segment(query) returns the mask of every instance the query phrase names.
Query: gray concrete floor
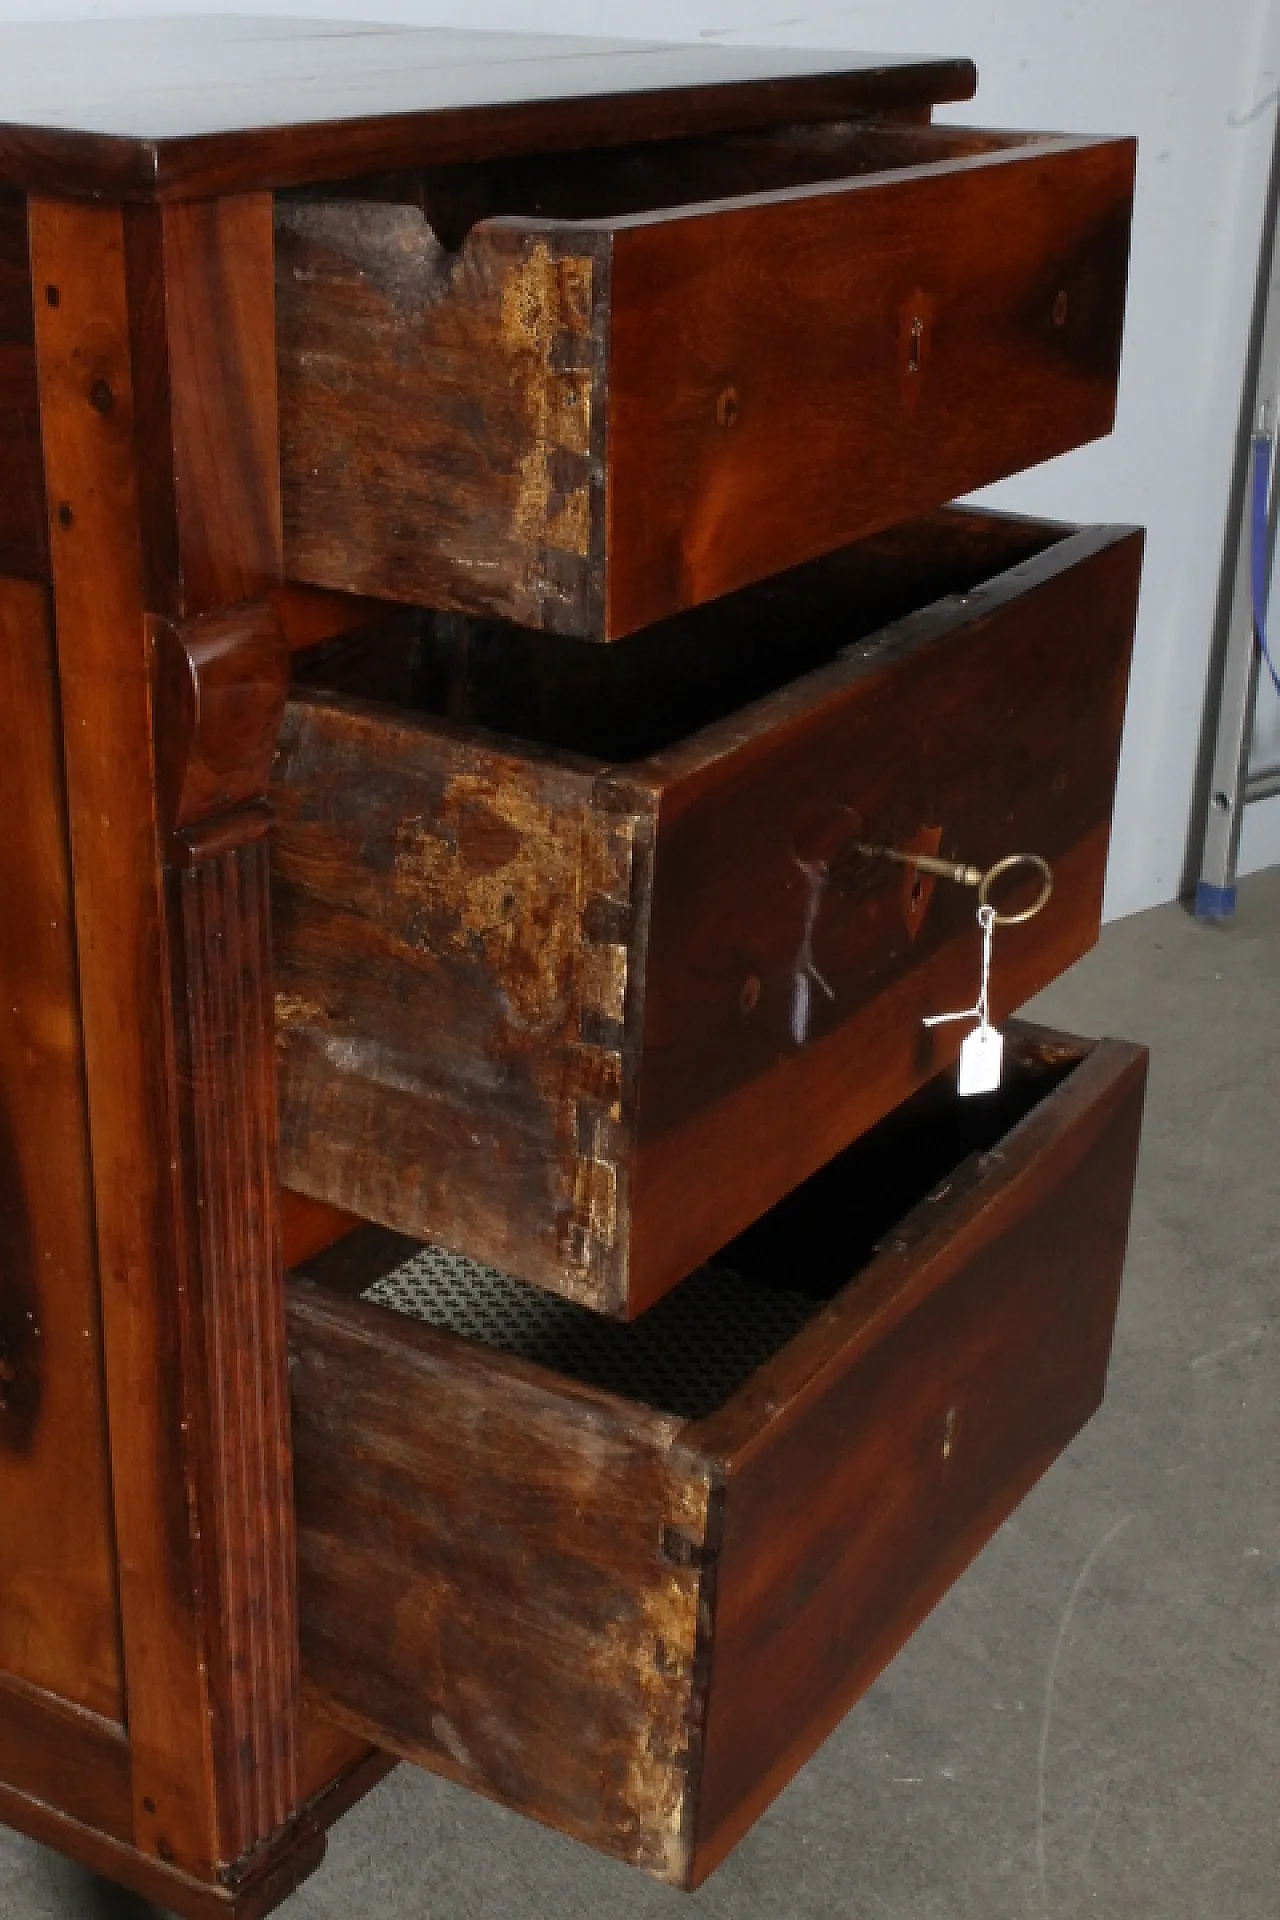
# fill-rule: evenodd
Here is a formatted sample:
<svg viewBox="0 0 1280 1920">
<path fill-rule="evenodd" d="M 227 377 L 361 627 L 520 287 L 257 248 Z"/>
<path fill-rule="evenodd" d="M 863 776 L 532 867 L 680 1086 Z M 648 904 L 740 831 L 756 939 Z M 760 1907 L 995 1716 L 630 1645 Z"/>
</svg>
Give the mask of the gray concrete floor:
<svg viewBox="0 0 1280 1920">
<path fill-rule="evenodd" d="M 1280 1910 L 1280 1186 L 1280 870 L 1242 884 L 1239 917 L 1229 932 L 1202 928 L 1172 906 L 1109 927 L 1097 951 L 1034 1005 L 1037 1016 L 1084 1033 L 1112 1033 L 1149 1043 L 1153 1056 L 1145 1142 L 1117 1343 L 1106 1405 L 874 1688 L 704 1890 L 690 1901 L 450 1786 L 403 1767 L 338 1827 L 322 1872 L 281 1910 L 284 1920 L 555 1920 L 567 1917 L 832 1920 L 1126 1920 L 1275 1920 Z M 4 1920 L 141 1920 L 153 1912 L 22 1839 L 0 1834 L 0 1913 Z"/>
</svg>

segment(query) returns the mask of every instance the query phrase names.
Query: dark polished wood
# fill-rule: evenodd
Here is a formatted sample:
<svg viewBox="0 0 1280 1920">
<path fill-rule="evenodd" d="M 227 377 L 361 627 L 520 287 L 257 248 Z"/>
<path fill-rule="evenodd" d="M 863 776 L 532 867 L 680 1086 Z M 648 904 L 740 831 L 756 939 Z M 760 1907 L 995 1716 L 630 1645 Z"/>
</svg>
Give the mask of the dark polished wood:
<svg viewBox="0 0 1280 1920">
<path fill-rule="evenodd" d="M 25 196 L 0 191 L 0 476 L 0 577 L 46 579 L 49 571 L 47 530 L 39 425 L 39 411 Z"/>
<path fill-rule="evenodd" d="M 168 830 L 166 893 L 171 929 L 177 1075 L 185 1096 L 180 1117 L 187 1266 L 183 1289 L 196 1527 L 207 1640 L 206 1662 L 220 1862 L 237 1862 L 286 1825 L 299 1802 L 299 1696 L 292 1489 L 281 1296 L 283 1274 L 274 1071 L 274 1034 L 265 787 L 287 687 L 287 651 L 268 608 L 252 606 L 156 631 L 156 726 L 162 831 Z M 244 1369 L 251 1356 L 252 1388 L 246 1391 Z"/>
<path fill-rule="evenodd" d="M 929 1090 L 718 1258 L 746 1300 L 747 1287 L 812 1295 L 808 1324 L 723 1402 L 692 1421 L 594 1385 L 581 1357 L 585 1330 L 563 1327 L 566 1377 L 557 1373 L 554 1327 L 540 1339 L 541 1364 L 419 1324 L 300 1278 L 289 1298 L 306 1683 L 348 1727 L 678 1885 L 700 1882 L 852 1703 L 1101 1400 L 1125 1245 L 1145 1072 L 1143 1051 L 1109 1041 L 1092 1047 L 1026 1028 L 1008 1037 L 1015 1069 L 996 1101 L 957 1102 L 950 1087 Z M 615 1332 L 645 1340 L 647 1322 Z"/>
<path fill-rule="evenodd" d="M 934 103 L 970 98 L 977 80 L 970 60 L 895 58 L 854 53 L 377 26 L 364 24 L 222 18 L 79 23 L 73 40 L 58 26 L 9 26 L 0 76 L 0 179 L 42 191 L 140 200 L 237 194 L 384 169 L 751 127 L 929 110 Z"/>
<path fill-rule="evenodd" d="M 355 1215 L 285 1189 L 281 1194 L 283 1256 L 286 1269 L 300 1264 L 332 1245 L 363 1224 Z"/>
<path fill-rule="evenodd" d="M 124 228 L 130 291 L 140 509 L 145 529 L 146 594 L 150 611 L 181 619 L 263 596 L 278 583 L 282 572 L 271 198 L 262 193 L 129 211 Z"/>
<path fill-rule="evenodd" d="M 494 615 L 581 638 L 615 639 L 914 515 L 1111 430 L 1119 368 L 1134 163 L 1133 144 L 854 125 L 770 140 L 591 156 L 591 169 L 492 169 L 469 187 L 424 175 L 412 199 L 300 199 L 277 208 L 277 250 L 286 568 L 292 578 L 345 591 Z"/>
<path fill-rule="evenodd" d="M 0 1045 L 0 1672 L 118 1724 L 125 1716 L 114 1542 L 106 1454 L 105 1396 L 71 886 L 50 596 L 44 586 L 0 580 L 0 899 L 0 976 L 5 984 Z M 20 1749 L 9 1746 L 0 1778 L 29 1783 Z"/>
<path fill-rule="evenodd" d="M 285 646 L 265 606 L 151 629 L 146 612 L 241 592 L 247 577 L 267 585 L 272 536 L 245 555 L 233 497 L 259 446 L 234 408 L 210 410 L 211 446 L 232 442 L 239 457 L 217 467 L 188 416 L 169 522 L 135 476 L 161 445 L 154 388 L 134 413 L 133 352 L 187 310 L 172 278 L 187 257 L 181 249 L 163 268 L 170 298 L 156 301 L 154 256 L 138 254 L 119 212 L 39 203 L 32 213 L 39 285 L 55 291 L 37 316 L 46 459 L 54 502 L 55 582 L 97 1203 L 137 1849 L 198 1878 L 245 1872 L 299 1807 L 297 1654 L 281 1282 L 263 791 L 284 689 Z M 251 239 L 232 212 L 200 233 L 230 240 L 220 273 L 254 269 Z M 205 348 L 186 322 L 166 365 L 196 366 Z M 217 478 L 222 492 L 208 512 L 200 500 Z M 207 246 L 195 254 L 200 274 L 210 271 Z"/>
<path fill-rule="evenodd" d="M 57 1693 L 25 1684 L 8 1673 L 0 1676 L 0 1779 L 32 1799 L 63 1810 L 70 1817 L 101 1828 L 102 1832 L 125 1844 L 132 1835 L 131 1748 L 126 1730 L 116 1719 L 106 1719 L 73 1703 L 65 1681 Z"/>
<path fill-rule="evenodd" d="M 343 1735 L 340 1745 L 331 1743 L 326 1753 L 348 1756 L 344 1764 L 326 1759 L 324 1785 L 309 1798 L 303 1810 L 245 1875 L 211 1882 L 189 1874 L 126 1843 L 111 1831 L 108 1794 L 114 1784 L 109 1775 L 101 1782 L 91 1810 L 82 1817 L 57 1809 L 47 1801 L 0 1783 L 0 1821 L 68 1855 L 88 1869 L 185 1920 L 263 1920 L 318 1868 L 324 1856 L 328 1828 L 392 1769 L 395 1760 Z M 100 1750 L 91 1760 L 95 1772 L 107 1765 Z M 74 1799 L 74 1791 L 63 1786 L 56 1797 Z"/>
<path fill-rule="evenodd" d="M 866 859 L 836 875 L 830 865 L 852 841 L 927 847 L 985 867 L 1009 852 L 1038 852 L 1055 867 L 1054 896 L 1037 920 L 999 936 L 993 991 L 998 1018 L 1058 974 L 1096 938 L 1141 556 L 1139 536 L 947 513 L 609 649 L 585 647 L 557 673 L 548 656 L 567 643 L 444 619 L 419 638 L 412 622 L 321 653 L 289 707 L 276 773 L 275 907 L 283 1167 L 289 1184 L 330 1204 L 455 1248 L 616 1315 L 634 1315 L 954 1056 L 961 1028 L 923 1029 L 923 1015 L 973 1004 L 980 948 L 973 895 Z"/>
</svg>

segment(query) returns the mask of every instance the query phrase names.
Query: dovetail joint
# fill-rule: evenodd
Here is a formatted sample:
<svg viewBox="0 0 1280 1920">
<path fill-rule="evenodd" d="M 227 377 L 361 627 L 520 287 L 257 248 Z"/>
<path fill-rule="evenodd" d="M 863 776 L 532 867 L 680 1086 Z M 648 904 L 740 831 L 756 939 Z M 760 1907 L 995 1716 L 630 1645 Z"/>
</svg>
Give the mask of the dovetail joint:
<svg viewBox="0 0 1280 1920">
<path fill-rule="evenodd" d="M 584 1083 L 576 1090 L 571 1117 L 577 1152 L 570 1217 L 564 1239 L 565 1255 L 574 1266 L 590 1268 L 599 1253 L 613 1249 L 618 1237 L 619 1206 L 618 1128 L 622 1118 L 623 1056 L 631 965 L 631 945 L 615 936 L 630 926 L 636 819 L 625 815 L 595 816 L 584 852 L 584 895 L 581 919 L 579 990 L 579 1041 Z"/>
</svg>

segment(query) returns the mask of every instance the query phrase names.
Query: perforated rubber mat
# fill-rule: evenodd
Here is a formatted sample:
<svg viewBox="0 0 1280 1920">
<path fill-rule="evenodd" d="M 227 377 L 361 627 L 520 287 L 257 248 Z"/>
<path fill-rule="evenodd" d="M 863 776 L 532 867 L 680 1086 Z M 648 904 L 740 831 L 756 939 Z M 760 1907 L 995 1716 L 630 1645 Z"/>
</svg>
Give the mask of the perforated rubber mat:
<svg viewBox="0 0 1280 1920">
<path fill-rule="evenodd" d="M 817 1312 L 819 1303 L 798 1294 L 764 1287 L 723 1268 L 701 1268 L 633 1323 L 616 1322 L 464 1257 L 429 1246 L 366 1289 L 363 1298 L 626 1399 L 688 1419 L 699 1419 L 719 1408 Z"/>
</svg>

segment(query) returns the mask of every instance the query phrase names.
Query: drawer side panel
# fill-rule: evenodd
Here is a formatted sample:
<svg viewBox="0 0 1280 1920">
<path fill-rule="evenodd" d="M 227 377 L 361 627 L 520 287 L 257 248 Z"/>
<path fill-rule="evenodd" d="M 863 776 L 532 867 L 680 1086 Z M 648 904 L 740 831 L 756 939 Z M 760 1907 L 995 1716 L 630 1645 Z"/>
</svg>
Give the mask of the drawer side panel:
<svg viewBox="0 0 1280 1920">
<path fill-rule="evenodd" d="M 336 1302 L 296 1281 L 290 1303 L 304 1675 L 313 1697 L 340 1722 L 380 1745 L 669 1880 L 683 1881 L 688 1868 L 687 1778 L 700 1727 L 703 1551 L 709 1526 L 710 1486 L 670 1456 L 678 1423 L 574 1389 L 540 1385 L 528 1371 L 360 1302 Z"/>
<path fill-rule="evenodd" d="M 274 779 L 273 905 L 283 1180 L 303 1195 L 474 1256 L 607 1311 L 624 1305 L 629 1192 L 623 1107 L 631 1071 L 626 1027 L 639 918 L 632 910 L 633 869 L 642 868 L 645 821 L 595 808 L 592 774 L 400 721 L 391 713 L 300 697 L 288 709 Z"/>
<path fill-rule="evenodd" d="M 706 1876 L 858 1698 L 1101 1401 L 1113 1332 L 1133 1187 L 1147 1061 L 1142 1050 L 1105 1041 L 997 1155 L 948 1223 L 890 1245 L 832 1316 L 830 1358 L 730 1460 L 694 1874 Z"/>
<path fill-rule="evenodd" d="M 294 581 L 462 611 L 494 612 L 537 628 L 589 632 L 597 623 L 603 542 L 602 367 L 607 248 L 496 224 L 478 227 L 455 255 L 446 252 L 415 207 L 354 201 L 279 203 L 276 214 L 280 416 L 286 571 Z"/>
</svg>

